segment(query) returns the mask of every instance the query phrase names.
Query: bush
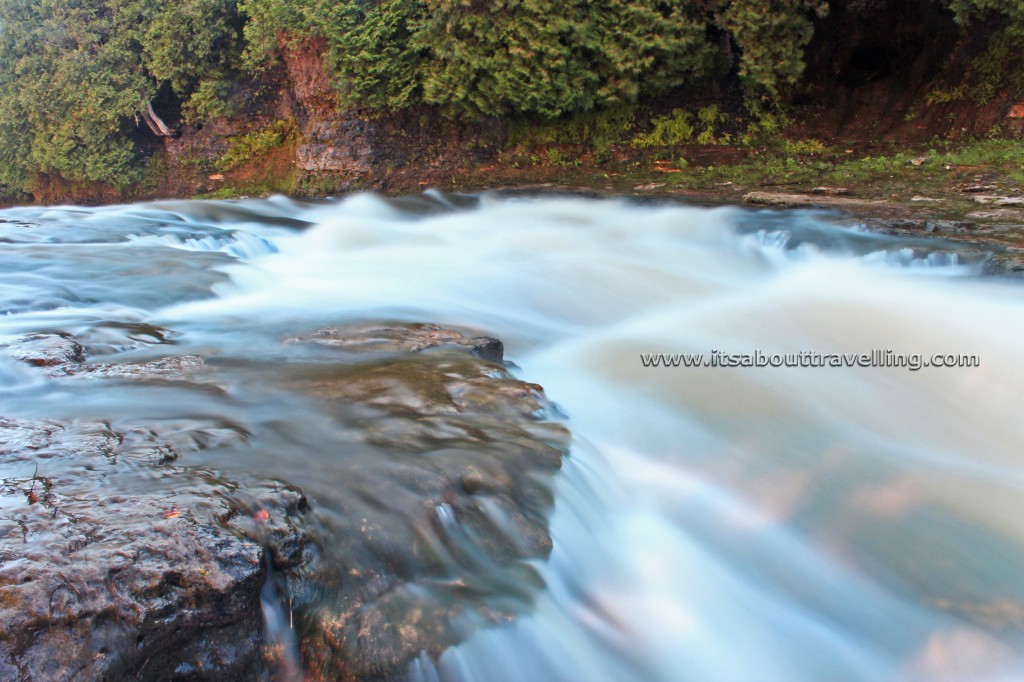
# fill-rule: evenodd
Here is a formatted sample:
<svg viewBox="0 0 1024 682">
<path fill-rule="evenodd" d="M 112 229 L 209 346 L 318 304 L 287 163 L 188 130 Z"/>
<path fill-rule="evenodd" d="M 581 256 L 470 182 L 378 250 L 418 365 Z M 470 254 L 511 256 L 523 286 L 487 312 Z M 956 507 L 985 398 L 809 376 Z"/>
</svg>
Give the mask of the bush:
<svg viewBox="0 0 1024 682">
<path fill-rule="evenodd" d="M 201 89 L 208 80 L 225 78 L 237 56 L 238 21 L 233 0 L 179 0 L 174 3 L 160 3 L 149 0 L 0 0 L 0 183 L 25 190 L 37 175 L 56 176 L 72 182 L 103 182 L 120 188 L 140 180 L 141 166 L 131 135 L 162 86 L 168 88 L 183 100 Z"/>
<path fill-rule="evenodd" d="M 659 0 L 501 0 L 485 3 L 462 0 L 340 0 L 242 0 L 241 8 L 252 17 L 246 28 L 248 64 L 259 65 L 274 55 L 282 31 L 294 37 L 320 37 L 328 43 L 328 62 L 338 89 L 348 106 L 398 109 L 424 103 L 440 106 L 449 116 L 468 118 L 496 115 L 528 115 L 551 119 L 578 113 L 633 104 L 645 96 L 654 96 L 721 75 L 722 52 L 713 38 L 716 31 L 725 32 L 739 51 L 736 67 L 753 101 L 773 101 L 803 73 L 802 51 L 813 31 L 812 16 L 823 13 L 825 4 L 816 0 L 726 0 L 707 10 L 705 2 Z"/>
</svg>

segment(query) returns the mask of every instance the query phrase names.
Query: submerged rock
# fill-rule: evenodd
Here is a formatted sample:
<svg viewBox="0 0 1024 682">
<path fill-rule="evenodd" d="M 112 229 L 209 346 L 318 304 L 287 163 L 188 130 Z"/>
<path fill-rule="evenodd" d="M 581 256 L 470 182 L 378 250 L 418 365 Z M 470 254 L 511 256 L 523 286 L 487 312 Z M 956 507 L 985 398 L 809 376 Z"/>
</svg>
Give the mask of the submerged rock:
<svg viewBox="0 0 1024 682">
<path fill-rule="evenodd" d="M 330 598 L 311 603 L 305 611 L 307 636 L 301 644 L 309 675 L 316 679 L 349 680 L 401 678 L 406 666 L 423 652 L 435 657 L 480 627 L 508 622 L 525 611 L 542 585 L 529 561 L 545 558 L 552 548 L 546 520 L 552 504 L 551 480 L 568 450 L 569 432 L 551 417 L 558 413 L 539 386 L 512 378 L 499 355 L 479 351 L 492 346 L 491 339 L 472 339 L 432 325 L 334 328 L 308 336 L 307 344 L 329 339 L 330 348 L 365 354 L 327 372 L 320 366 L 306 376 L 291 376 L 288 387 L 317 398 L 353 427 L 353 437 L 371 448 L 367 456 L 353 459 L 350 478 L 338 491 L 348 501 L 347 512 L 338 522 L 341 545 L 330 552 L 333 569 L 299 577 L 298 584 L 314 582 L 322 590 L 329 584 Z"/>
<path fill-rule="evenodd" d="M 78 364 L 84 362 L 85 356 L 84 347 L 68 334 L 52 332 L 31 334 L 4 342 L 0 342 L 0 348 L 5 348 L 15 359 L 34 366 L 50 368 Z"/>
<path fill-rule="evenodd" d="M 994 275 L 1011 276 L 1018 277 L 1024 274 L 1024 253 L 1010 252 L 992 255 L 983 265 L 983 272 Z"/>
<path fill-rule="evenodd" d="M 312 343 L 329 346 L 356 353 L 380 353 L 384 354 L 415 353 L 441 347 L 466 349 L 475 355 L 489 361 L 499 363 L 503 362 L 503 343 L 494 337 L 467 337 L 460 332 L 431 323 L 385 325 L 371 324 L 319 329 L 308 336 L 289 339 L 286 343 Z"/>
<path fill-rule="evenodd" d="M 4 349 L 15 359 L 32 366 L 44 368 L 46 375 L 52 378 L 66 376 L 77 376 L 99 378 L 179 380 L 190 378 L 205 366 L 204 358 L 195 355 L 169 356 L 147 361 L 111 362 L 88 362 L 88 352 L 83 344 L 66 332 L 47 332 L 28 335 L 0 342 L 0 349 Z M 167 330 L 145 325 L 136 325 L 152 335 L 155 343 L 163 343 L 164 339 L 158 335 Z M 93 350 L 115 352 L 124 348 L 108 347 L 94 343 Z M 133 340 L 131 350 L 142 347 L 147 343 Z"/>
<path fill-rule="evenodd" d="M 202 357 L 194 355 L 170 356 L 146 362 L 93 363 L 64 368 L 67 375 L 101 378 L 140 379 L 161 379 L 176 380 L 188 378 L 205 367 L 205 362 Z"/>
</svg>

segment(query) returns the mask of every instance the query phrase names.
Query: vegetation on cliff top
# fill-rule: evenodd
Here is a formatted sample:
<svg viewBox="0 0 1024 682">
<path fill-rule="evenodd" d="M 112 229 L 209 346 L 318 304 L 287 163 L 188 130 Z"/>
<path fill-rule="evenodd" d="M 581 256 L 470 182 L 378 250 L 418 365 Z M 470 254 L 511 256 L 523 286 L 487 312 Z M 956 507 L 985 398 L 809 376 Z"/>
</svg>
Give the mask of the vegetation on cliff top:
<svg viewBox="0 0 1024 682">
<path fill-rule="evenodd" d="M 53 175 L 72 181 L 129 184 L 138 180 L 140 167 L 133 132 L 142 124 L 166 135 L 166 126 L 151 106 L 163 89 L 186 101 L 231 76 L 240 45 L 241 20 L 233 0 L 181 0 L 171 3 L 136 0 L 5 0 L 0 3 L 0 183 L 24 190 L 36 174 Z"/>
<path fill-rule="evenodd" d="M 756 115 L 775 110 L 804 71 L 804 50 L 813 35 L 815 19 L 829 12 L 823 0 L 509 0 L 180 0 L 171 4 L 147 0 L 0 0 L 0 186 L 24 192 L 46 177 L 73 183 L 103 183 L 121 188 L 139 182 L 154 136 L 170 136 L 179 122 L 199 124 L 232 113 L 240 86 L 274 63 L 288 43 L 314 37 L 325 42 L 327 69 L 344 107 L 394 110 L 427 105 L 454 119 L 473 119 L 488 116 L 532 117 L 540 121 L 590 112 L 621 112 L 641 101 L 685 88 L 698 89 L 716 83 L 737 83 L 749 112 Z M 940 0 L 962 26 L 996 25 L 987 60 L 977 64 L 978 80 L 998 81 L 1002 57 L 1024 45 L 1024 5 L 1015 0 Z M 833 0 L 832 5 L 860 12 L 876 0 Z"/>
</svg>

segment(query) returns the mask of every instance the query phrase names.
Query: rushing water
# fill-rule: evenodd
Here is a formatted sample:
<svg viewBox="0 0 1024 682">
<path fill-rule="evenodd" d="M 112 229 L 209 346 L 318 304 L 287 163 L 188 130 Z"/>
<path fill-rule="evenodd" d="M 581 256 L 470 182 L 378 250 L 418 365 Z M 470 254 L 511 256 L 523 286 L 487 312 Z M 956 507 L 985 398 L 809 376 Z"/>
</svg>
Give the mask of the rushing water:
<svg viewBox="0 0 1024 682">
<path fill-rule="evenodd" d="M 338 510 L 334 499 L 366 481 L 339 482 L 346 463 L 320 456 L 344 430 L 322 418 L 308 400 L 279 390 L 290 350 L 280 342 L 289 335 L 348 320 L 382 319 L 437 322 L 500 336 L 525 379 L 541 383 L 568 416 L 574 447 L 557 478 L 550 558 L 535 567 L 545 586 L 526 614 L 505 626 L 479 630 L 435 661 L 423 656 L 408 669 L 412 680 L 684 680 L 733 682 L 879 680 L 1024 680 L 1024 400 L 1024 288 L 981 277 L 953 245 L 871 235 L 824 214 L 758 212 L 560 198 L 455 197 L 429 194 L 390 202 L 370 196 L 307 204 L 282 199 L 236 202 L 173 202 L 93 209 L 29 208 L 0 211 L 0 337 L 55 329 L 131 359 L 193 352 L 209 357 L 242 389 L 222 394 L 167 384 L 93 390 L 85 383 L 44 381 L 36 371 L 0 356 L 0 415 L 66 418 L 112 413 L 123 420 L 210 417 L 254 435 L 245 456 L 230 448 L 206 454 L 205 466 L 279 476 L 305 489 L 315 510 Z M 640 362 L 644 353 L 766 352 L 864 353 L 878 349 L 904 353 L 979 354 L 978 368 L 651 368 Z"/>
</svg>

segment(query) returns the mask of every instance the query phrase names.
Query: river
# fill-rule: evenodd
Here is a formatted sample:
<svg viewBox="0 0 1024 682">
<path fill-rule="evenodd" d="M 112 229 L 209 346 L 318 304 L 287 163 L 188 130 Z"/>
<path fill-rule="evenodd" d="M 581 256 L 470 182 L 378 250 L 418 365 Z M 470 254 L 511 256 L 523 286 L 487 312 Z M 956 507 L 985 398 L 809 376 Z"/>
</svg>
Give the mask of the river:
<svg viewBox="0 0 1024 682">
<path fill-rule="evenodd" d="M 302 488 L 323 520 L 325 546 L 341 495 L 367 494 L 331 451 L 347 435 L 310 401 L 285 391 L 294 352 L 281 339 L 322 326 L 357 320 L 435 322 L 502 338 L 518 375 L 543 385 L 573 433 L 572 449 L 556 479 L 549 558 L 531 565 L 542 584 L 518 619 L 476 631 L 435 660 L 423 655 L 408 668 L 409 680 L 796 682 L 829 680 L 1011 681 L 1024 679 L 1024 287 L 988 277 L 953 244 L 876 235 L 828 213 L 757 211 L 567 197 L 428 194 L 397 200 L 362 194 L 341 200 L 176 201 L 95 208 L 13 208 L 0 213 L 0 338 L 56 329 L 134 359 L 193 353 L 209 358 L 237 389 L 223 394 L 169 383 L 96 389 L 90 384 L 45 381 L 32 369 L 0 356 L 0 415 L 62 419 L 115 414 L 119 420 L 209 418 L 254 436 L 247 446 L 206 451 L 196 465 L 279 478 Z M 642 355 L 723 353 L 977 355 L 978 367 L 644 367 Z"/>
</svg>

